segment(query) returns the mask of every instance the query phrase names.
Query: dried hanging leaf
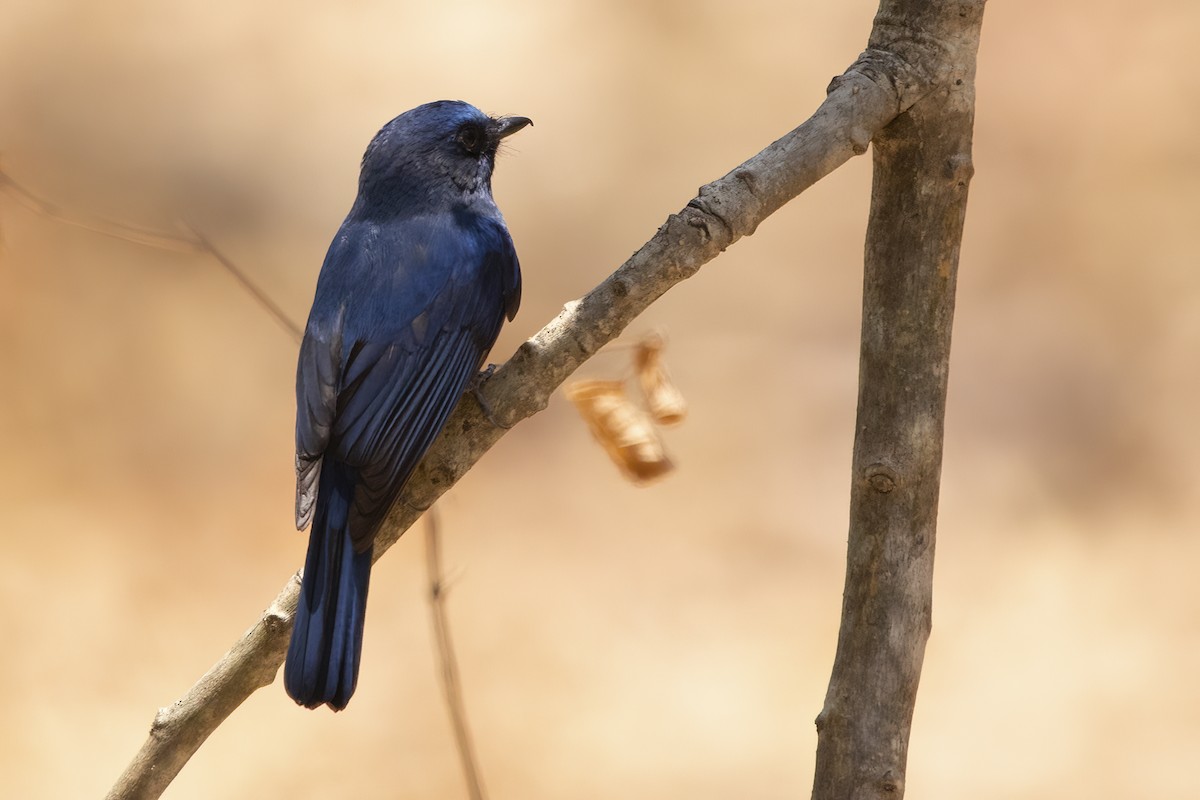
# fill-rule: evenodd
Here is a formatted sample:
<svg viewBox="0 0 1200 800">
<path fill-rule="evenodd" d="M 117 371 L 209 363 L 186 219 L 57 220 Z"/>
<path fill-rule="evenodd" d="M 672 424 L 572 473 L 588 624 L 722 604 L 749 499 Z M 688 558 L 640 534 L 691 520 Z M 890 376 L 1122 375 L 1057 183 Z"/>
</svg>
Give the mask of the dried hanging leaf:
<svg viewBox="0 0 1200 800">
<path fill-rule="evenodd" d="M 654 421 L 663 425 L 673 425 L 682 422 L 687 413 L 687 403 L 669 375 L 661 353 L 665 347 L 665 340 L 660 334 L 652 333 L 644 337 L 637 345 L 635 355 L 635 364 L 642 392 L 649 412 Z"/>
<path fill-rule="evenodd" d="M 638 484 L 644 484 L 669 472 L 674 467 L 667 457 L 661 440 L 649 416 L 627 397 L 623 381 L 595 380 L 583 380 L 569 385 L 564 392 L 583 416 L 596 440 L 602 445 L 612 460 L 630 480 Z"/>
</svg>

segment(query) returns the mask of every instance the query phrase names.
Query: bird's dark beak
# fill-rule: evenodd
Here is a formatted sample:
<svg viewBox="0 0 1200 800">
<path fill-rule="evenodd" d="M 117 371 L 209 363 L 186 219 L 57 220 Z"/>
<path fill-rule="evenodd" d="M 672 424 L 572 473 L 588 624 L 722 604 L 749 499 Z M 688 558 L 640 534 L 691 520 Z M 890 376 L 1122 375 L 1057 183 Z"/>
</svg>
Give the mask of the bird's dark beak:
<svg viewBox="0 0 1200 800">
<path fill-rule="evenodd" d="M 498 118 L 493 120 L 490 126 L 496 138 L 501 140 L 513 134 L 527 126 L 532 126 L 532 122 L 529 118 L 517 116 L 507 116 Z"/>
</svg>

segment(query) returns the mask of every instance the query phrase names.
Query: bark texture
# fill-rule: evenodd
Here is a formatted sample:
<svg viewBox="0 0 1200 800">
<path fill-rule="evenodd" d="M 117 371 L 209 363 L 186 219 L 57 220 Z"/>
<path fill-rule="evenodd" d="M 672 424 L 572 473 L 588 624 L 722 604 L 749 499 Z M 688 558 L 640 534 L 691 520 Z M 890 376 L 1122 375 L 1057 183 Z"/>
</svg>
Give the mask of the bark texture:
<svg viewBox="0 0 1200 800">
<path fill-rule="evenodd" d="M 948 368 L 957 268 L 970 178 L 975 62 L 984 2 L 885 2 L 877 16 L 870 46 L 882 62 L 893 62 L 893 75 L 915 75 L 930 87 L 873 139 L 874 177 L 866 243 L 858 408 L 854 447 L 847 569 L 838 646 L 825 704 L 817 719 L 818 745 L 813 800 L 897 799 L 903 797 L 910 727 L 931 619 L 933 566 Z"/>
</svg>

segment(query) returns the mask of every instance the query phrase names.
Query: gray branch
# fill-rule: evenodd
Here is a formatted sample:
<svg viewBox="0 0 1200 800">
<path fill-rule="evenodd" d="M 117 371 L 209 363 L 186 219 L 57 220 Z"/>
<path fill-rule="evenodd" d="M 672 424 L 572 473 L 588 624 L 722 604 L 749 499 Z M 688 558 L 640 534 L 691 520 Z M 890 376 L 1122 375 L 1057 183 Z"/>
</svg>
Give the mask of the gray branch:
<svg viewBox="0 0 1200 800">
<path fill-rule="evenodd" d="M 866 243 L 858 409 L 854 449 L 847 568 L 838 646 L 824 707 L 817 719 L 818 741 L 813 800 L 899 800 L 904 794 L 908 742 L 925 647 L 931 625 L 933 566 L 948 368 L 957 271 L 970 177 L 975 64 L 985 1 L 884 0 L 871 39 L 872 48 L 915 47 L 928 51 L 922 63 L 938 85 L 873 137 L 874 178 Z"/>
<path fill-rule="evenodd" d="M 491 424 L 471 397 L 464 400 L 387 517 L 375 544 L 377 559 L 512 426 L 545 408 L 559 385 L 673 285 L 689 277 L 790 200 L 855 155 L 863 154 L 877 132 L 942 82 L 947 73 L 936 66 L 937 42 L 873 36 L 871 46 L 847 71 L 832 82 L 826 99 L 807 121 L 722 178 L 705 186 L 618 270 L 585 296 L 566 305 L 560 314 L 523 345 L 483 387 L 483 396 L 502 427 Z M 192 755 L 229 714 L 256 689 L 271 683 L 284 657 L 300 583 L 293 576 L 257 623 L 175 705 L 159 710 L 146 742 L 109 794 L 109 798 L 157 798 Z M 888 24 L 882 11 L 875 28 Z"/>
</svg>

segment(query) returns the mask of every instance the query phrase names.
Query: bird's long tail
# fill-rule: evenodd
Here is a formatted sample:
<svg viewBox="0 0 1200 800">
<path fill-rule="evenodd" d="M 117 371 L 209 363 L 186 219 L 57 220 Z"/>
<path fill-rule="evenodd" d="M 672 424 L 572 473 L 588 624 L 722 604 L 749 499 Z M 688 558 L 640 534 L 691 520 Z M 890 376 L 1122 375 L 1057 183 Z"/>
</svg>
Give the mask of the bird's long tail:
<svg viewBox="0 0 1200 800">
<path fill-rule="evenodd" d="M 311 530 L 300 595 L 284 671 L 285 690 L 299 704 L 313 709 L 325 703 L 335 710 L 344 709 L 354 691 L 359 670 L 372 552 L 354 553 L 348 523 L 356 480 L 355 470 L 328 458 L 322 466 L 316 511 Z"/>
</svg>

